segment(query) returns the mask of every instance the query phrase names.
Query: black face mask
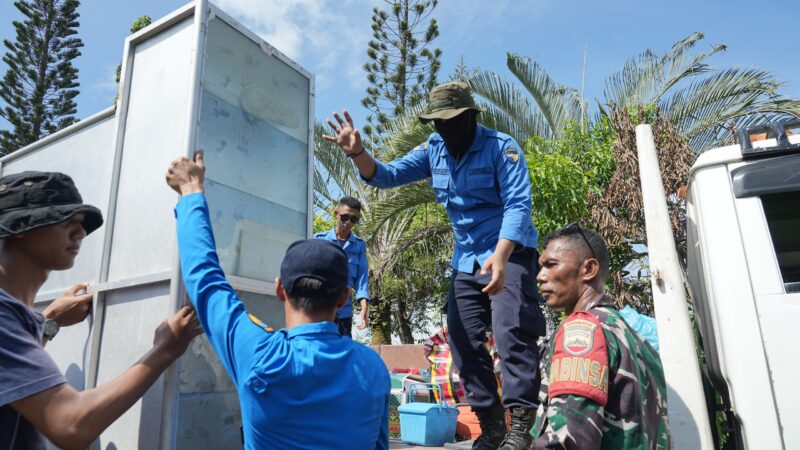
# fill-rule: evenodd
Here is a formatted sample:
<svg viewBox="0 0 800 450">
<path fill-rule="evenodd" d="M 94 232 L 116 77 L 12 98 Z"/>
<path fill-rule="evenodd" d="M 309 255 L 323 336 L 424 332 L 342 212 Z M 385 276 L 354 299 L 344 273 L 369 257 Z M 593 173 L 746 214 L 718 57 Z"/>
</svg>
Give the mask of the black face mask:
<svg viewBox="0 0 800 450">
<path fill-rule="evenodd" d="M 474 139 L 477 125 L 476 112 L 472 110 L 468 110 L 451 119 L 445 120 L 435 120 L 434 123 L 436 130 L 445 142 L 445 146 L 449 154 L 457 160 L 467 151 Z"/>
</svg>

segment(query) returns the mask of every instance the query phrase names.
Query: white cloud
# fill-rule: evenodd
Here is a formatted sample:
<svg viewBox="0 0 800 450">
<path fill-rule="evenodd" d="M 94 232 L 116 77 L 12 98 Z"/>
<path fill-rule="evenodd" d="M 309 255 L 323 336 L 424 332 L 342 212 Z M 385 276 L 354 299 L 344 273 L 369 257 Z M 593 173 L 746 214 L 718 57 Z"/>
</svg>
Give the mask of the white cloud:
<svg viewBox="0 0 800 450">
<path fill-rule="evenodd" d="M 370 30 L 370 13 L 377 0 L 348 0 L 335 2 L 324 0 L 215 0 L 216 4 L 279 50 L 316 73 L 318 85 L 331 79 L 360 74 Z M 332 71 L 341 72 L 333 76 Z"/>
</svg>

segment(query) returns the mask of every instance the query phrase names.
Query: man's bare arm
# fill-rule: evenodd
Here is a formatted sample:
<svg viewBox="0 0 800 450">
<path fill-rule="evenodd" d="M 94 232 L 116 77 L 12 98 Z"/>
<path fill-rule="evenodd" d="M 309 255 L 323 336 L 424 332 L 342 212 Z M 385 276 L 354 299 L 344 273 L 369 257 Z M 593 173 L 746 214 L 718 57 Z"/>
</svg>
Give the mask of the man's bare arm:
<svg viewBox="0 0 800 450">
<path fill-rule="evenodd" d="M 10 404 L 16 410 L 57 446 L 66 449 L 85 449 L 112 423 L 139 400 L 165 369 L 185 351 L 190 341 L 202 331 L 192 308 L 185 305 L 175 316 L 164 322 L 156 329 L 153 348 L 135 364 L 115 379 L 96 388 L 80 392 L 67 383 L 62 384 L 17 401 Z"/>
</svg>

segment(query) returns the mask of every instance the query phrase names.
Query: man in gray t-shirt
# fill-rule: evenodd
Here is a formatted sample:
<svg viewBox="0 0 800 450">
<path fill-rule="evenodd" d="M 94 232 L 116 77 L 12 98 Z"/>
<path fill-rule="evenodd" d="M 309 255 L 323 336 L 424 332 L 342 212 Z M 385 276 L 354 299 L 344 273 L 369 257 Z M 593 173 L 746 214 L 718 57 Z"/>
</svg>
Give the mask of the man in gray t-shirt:
<svg viewBox="0 0 800 450">
<path fill-rule="evenodd" d="M 54 338 L 59 327 L 83 320 L 91 305 L 91 295 L 77 296 L 77 291 L 86 286 L 78 285 L 66 293 L 69 298 L 56 300 L 40 315 L 32 307 L 37 293 L 52 270 L 66 270 L 73 266 L 83 239 L 102 224 L 102 216 L 97 208 L 84 204 L 71 179 L 60 173 L 25 172 L 0 178 L 0 344 L 0 449 L 45 449 L 43 435 L 59 447 L 86 449 L 99 434 L 138 400 L 166 368 L 185 351 L 192 338 L 202 331 L 191 307 L 184 307 L 156 329 L 153 349 L 129 369 L 109 383 L 79 393 L 68 383 L 44 348 L 44 342 Z"/>
<path fill-rule="evenodd" d="M 10 296 L 4 291 L 0 291 L 0 340 L 3 344 L 0 348 L 0 366 L 2 370 L 0 377 L 0 404 L 5 405 L 0 408 L 0 448 L 43 448 L 39 434 L 30 422 L 19 416 L 18 412 L 11 407 L 10 403 L 66 382 L 66 380 L 42 346 L 44 318 L 19 301 Z"/>
</svg>

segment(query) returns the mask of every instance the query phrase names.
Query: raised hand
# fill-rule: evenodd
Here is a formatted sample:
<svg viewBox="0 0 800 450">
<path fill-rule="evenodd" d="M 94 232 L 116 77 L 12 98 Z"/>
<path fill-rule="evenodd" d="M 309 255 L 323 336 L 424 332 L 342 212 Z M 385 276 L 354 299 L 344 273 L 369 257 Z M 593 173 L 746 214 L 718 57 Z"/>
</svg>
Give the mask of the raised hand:
<svg viewBox="0 0 800 450">
<path fill-rule="evenodd" d="M 166 182 L 170 187 L 181 195 L 185 195 L 197 192 L 203 192 L 204 175 L 205 171 L 204 154 L 204 150 L 199 150 L 195 152 L 193 161 L 184 156 L 174 160 L 170 165 L 165 176 Z"/>
<path fill-rule="evenodd" d="M 359 130 L 354 127 L 353 120 L 351 116 L 347 110 L 343 110 L 344 119 L 336 112 L 332 113 L 338 125 L 330 119 L 326 121 L 336 134 L 336 136 L 325 135 L 321 136 L 327 141 L 336 143 L 346 155 L 356 155 L 363 152 L 363 148 Z"/>
</svg>

